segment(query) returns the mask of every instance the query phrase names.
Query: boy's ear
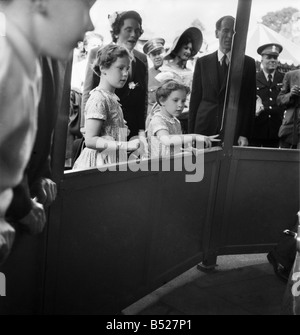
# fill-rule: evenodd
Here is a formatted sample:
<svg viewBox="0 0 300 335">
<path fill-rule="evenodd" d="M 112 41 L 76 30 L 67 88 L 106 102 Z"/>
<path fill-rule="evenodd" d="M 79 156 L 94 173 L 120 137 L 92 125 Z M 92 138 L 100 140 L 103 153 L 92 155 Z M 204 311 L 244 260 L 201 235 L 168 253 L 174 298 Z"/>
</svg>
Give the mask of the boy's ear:
<svg viewBox="0 0 300 335">
<path fill-rule="evenodd" d="M 32 1 L 35 11 L 43 15 L 45 15 L 47 14 L 48 6 L 48 0 L 32 0 Z"/>
</svg>

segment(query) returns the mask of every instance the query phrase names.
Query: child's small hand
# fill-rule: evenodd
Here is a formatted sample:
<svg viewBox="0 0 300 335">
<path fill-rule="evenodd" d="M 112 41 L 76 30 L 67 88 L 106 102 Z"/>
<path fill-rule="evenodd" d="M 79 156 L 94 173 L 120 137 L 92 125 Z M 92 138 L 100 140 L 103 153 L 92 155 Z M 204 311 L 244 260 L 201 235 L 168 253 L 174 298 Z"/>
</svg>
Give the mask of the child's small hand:
<svg viewBox="0 0 300 335">
<path fill-rule="evenodd" d="M 196 141 L 199 142 L 203 142 L 205 143 L 205 147 L 207 148 L 211 148 L 212 146 L 212 142 L 218 142 L 221 140 L 216 138 L 220 135 L 206 136 L 200 135 L 196 135 Z"/>
<path fill-rule="evenodd" d="M 219 138 L 219 134 L 215 135 L 209 136 L 207 137 L 209 138 L 211 142 L 219 142 L 222 140 L 217 138 L 218 136 Z"/>
<path fill-rule="evenodd" d="M 140 147 L 140 143 L 139 139 L 137 139 L 129 141 L 127 147 L 127 151 L 131 152 L 135 151 Z"/>
</svg>

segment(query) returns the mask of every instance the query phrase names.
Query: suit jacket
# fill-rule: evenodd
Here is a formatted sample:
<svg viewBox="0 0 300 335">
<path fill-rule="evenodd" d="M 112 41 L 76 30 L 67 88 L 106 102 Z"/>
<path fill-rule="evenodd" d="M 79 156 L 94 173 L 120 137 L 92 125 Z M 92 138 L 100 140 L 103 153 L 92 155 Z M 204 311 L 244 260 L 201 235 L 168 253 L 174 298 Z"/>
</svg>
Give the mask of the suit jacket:
<svg viewBox="0 0 300 335">
<path fill-rule="evenodd" d="M 147 113 L 148 99 L 148 63 L 146 55 L 143 54 L 136 50 L 133 51 L 135 59 L 132 63 L 132 69 L 131 74 L 123 88 L 117 89 L 115 93 L 119 97 L 125 119 L 130 130 L 130 136 L 137 136 L 140 129 L 145 129 L 145 121 Z M 100 79 L 92 70 L 92 65 L 96 58 L 99 47 L 92 49 L 88 57 L 88 62 L 83 91 L 83 99 L 82 111 L 85 111 L 85 106 L 91 90 L 98 86 Z M 129 83 L 139 84 L 133 89 L 129 89 Z"/>
<path fill-rule="evenodd" d="M 274 140 L 278 139 L 278 131 L 281 125 L 284 111 L 283 107 L 277 105 L 277 97 L 282 87 L 282 82 L 285 75 L 277 71 L 275 72 L 273 81 L 270 87 L 268 82 L 263 71 L 260 71 L 256 76 L 257 96 L 260 97 L 264 106 L 264 110 L 255 118 L 253 133 L 253 139 L 257 139 Z"/>
<path fill-rule="evenodd" d="M 41 85 L 40 68 L 37 64 L 38 60 L 32 47 L 26 38 L 18 28 L 7 19 L 7 33 L 5 37 L 0 37 L 0 127 L 0 218 L 4 216 L 7 208 L 11 202 L 12 194 L 12 189 L 21 182 L 24 171 L 29 160 L 36 136 L 38 104 L 41 91 Z"/>
<path fill-rule="evenodd" d="M 14 222 L 23 218 L 30 212 L 32 207 L 31 198 L 35 197 L 39 186 L 38 181 L 42 178 L 51 178 L 50 158 L 50 154 L 52 139 L 52 135 L 56 122 L 58 112 L 61 106 L 62 94 L 64 91 L 64 86 L 66 82 L 70 82 L 71 71 L 66 72 L 66 63 L 45 58 L 41 58 L 41 62 L 43 86 L 41 98 L 38 110 L 38 128 L 35 142 L 29 163 L 26 168 L 22 182 L 13 189 L 14 195 L 12 202 L 7 212 L 7 219 Z M 69 79 L 64 80 L 66 74 Z"/>
<path fill-rule="evenodd" d="M 190 104 L 189 119 L 189 132 L 201 134 L 208 136 L 220 133 L 222 123 L 224 102 L 226 90 L 226 81 L 221 83 L 219 78 L 218 61 L 217 51 L 213 53 L 198 59 L 195 66 Z M 235 139 L 241 136 L 249 138 L 251 134 L 255 112 L 255 101 L 256 96 L 255 87 L 255 60 L 245 55 L 245 60 L 243 72 L 242 84 L 239 102 L 239 109 Z"/>
<path fill-rule="evenodd" d="M 286 73 L 283 80 L 283 85 L 282 89 L 277 98 L 277 102 L 279 106 L 281 106 L 286 109 L 283 120 L 282 125 L 280 129 L 281 135 L 278 137 L 286 137 L 285 140 L 290 143 L 293 143 L 294 118 L 295 109 L 298 115 L 297 127 L 298 137 L 299 141 L 300 129 L 300 97 L 294 96 L 291 95 L 291 88 L 296 85 L 300 86 L 300 70 L 297 70 Z"/>
</svg>

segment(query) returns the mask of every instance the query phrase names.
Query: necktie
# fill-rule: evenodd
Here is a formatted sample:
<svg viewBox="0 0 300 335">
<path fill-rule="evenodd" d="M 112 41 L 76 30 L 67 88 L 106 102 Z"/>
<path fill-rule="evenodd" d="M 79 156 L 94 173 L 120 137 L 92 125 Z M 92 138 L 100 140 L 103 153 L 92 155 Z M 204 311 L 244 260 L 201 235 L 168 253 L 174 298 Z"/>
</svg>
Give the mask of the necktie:
<svg viewBox="0 0 300 335">
<path fill-rule="evenodd" d="M 268 76 L 268 82 L 270 88 L 272 84 L 272 76 L 270 73 Z"/>
<path fill-rule="evenodd" d="M 225 53 L 223 57 L 222 56 L 221 65 L 221 84 L 222 86 L 225 80 L 226 82 L 228 70 L 228 66 L 226 61 L 227 57 Z"/>
<path fill-rule="evenodd" d="M 224 74 L 226 74 L 228 69 L 227 61 L 227 57 L 225 53 L 222 58 L 222 67 Z"/>
</svg>

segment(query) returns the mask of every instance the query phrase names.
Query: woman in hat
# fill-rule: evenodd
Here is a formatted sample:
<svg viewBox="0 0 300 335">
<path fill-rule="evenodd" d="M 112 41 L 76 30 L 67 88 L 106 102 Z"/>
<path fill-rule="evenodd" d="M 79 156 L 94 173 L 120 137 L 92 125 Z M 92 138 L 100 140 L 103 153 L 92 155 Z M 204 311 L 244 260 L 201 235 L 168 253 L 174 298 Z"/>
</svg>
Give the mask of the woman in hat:
<svg viewBox="0 0 300 335">
<path fill-rule="evenodd" d="M 193 70 L 187 67 L 187 62 L 193 58 L 200 50 L 202 45 L 203 39 L 202 33 L 198 28 L 194 27 L 190 27 L 183 32 L 180 36 L 175 39 L 172 46 L 167 53 L 164 58 L 168 62 L 160 68 L 161 72 L 174 72 L 181 77 L 182 82 L 191 89 L 192 88 Z M 184 110 L 180 119 L 183 131 L 185 134 L 187 131 L 187 126 L 189 106 L 190 96 L 188 96 L 186 103 L 186 107 Z"/>
<path fill-rule="evenodd" d="M 127 11 L 123 12 L 116 12 L 109 16 L 109 20 L 111 27 L 112 44 L 113 43 L 128 49 L 133 59 L 129 73 L 128 79 L 124 87 L 116 90 L 116 94 L 119 98 L 123 110 L 124 116 L 130 131 L 130 136 L 134 136 L 138 135 L 140 129 L 145 129 L 145 119 L 147 112 L 148 71 L 148 64 L 146 55 L 136 50 L 135 47 L 139 39 L 143 33 L 141 16 L 135 11 Z M 92 65 L 96 59 L 99 48 L 91 50 L 89 57 L 86 75 L 83 92 L 83 111 L 91 90 L 98 86 L 100 80 L 99 75 L 95 74 L 92 69 Z"/>
</svg>

